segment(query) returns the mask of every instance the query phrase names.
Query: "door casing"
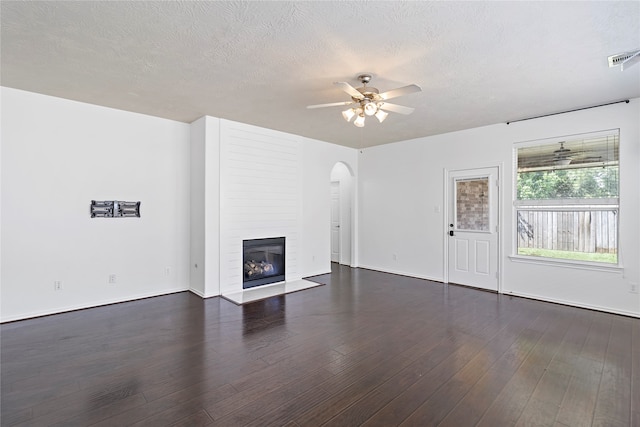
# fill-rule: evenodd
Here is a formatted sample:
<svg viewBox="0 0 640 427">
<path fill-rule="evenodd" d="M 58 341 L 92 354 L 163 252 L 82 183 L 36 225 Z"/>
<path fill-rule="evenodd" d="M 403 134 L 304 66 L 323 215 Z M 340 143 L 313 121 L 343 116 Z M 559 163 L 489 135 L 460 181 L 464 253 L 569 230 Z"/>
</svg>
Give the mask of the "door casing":
<svg viewBox="0 0 640 427">
<path fill-rule="evenodd" d="M 503 239 L 502 218 L 504 193 L 502 190 L 503 163 L 496 163 L 475 167 L 456 169 L 443 169 L 444 194 L 443 207 L 444 205 L 443 220 L 444 222 L 443 227 L 444 241 L 443 248 L 444 259 L 443 272 L 443 279 L 444 283 L 449 283 L 450 278 L 449 269 L 450 257 L 449 253 L 451 241 L 449 234 L 450 229 L 449 225 L 452 212 L 453 201 L 451 199 L 453 192 L 451 174 L 458 173 L 467 173 L 471 176 L 475 175 L 481 176 L 484 170 L 495 168 L 496 172 L 495 182 L 496 188 L 496 224 L 493 225 L 496 229 L 497 234 L 495 255 L 497 263 L 496 271 L 497 277 L 497 283 L 495 291 L 502 294 L 502 276 Z"/>
</svg>

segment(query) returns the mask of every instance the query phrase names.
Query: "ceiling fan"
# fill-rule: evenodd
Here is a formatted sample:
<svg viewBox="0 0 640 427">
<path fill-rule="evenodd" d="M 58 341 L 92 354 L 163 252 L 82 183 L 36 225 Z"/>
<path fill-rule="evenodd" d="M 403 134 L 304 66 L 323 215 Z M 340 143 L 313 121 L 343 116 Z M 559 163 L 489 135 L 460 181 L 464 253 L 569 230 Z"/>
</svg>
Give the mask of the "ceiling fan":
<svg viewBox="0 0 640 427">
<path fill-rule="evenodd" d="M 372 80 L 372 74 L 362 74 L 358 76 L 358 80 L 362 83 L 363 87 L 355 88 L 346 82 L 335 82 L 334 84 L 339 87 L 351 97 L 351 101 L 338 102 L 325 104 L 310 105 L 306 107 L 310 109 L 339 106 L 355 105 L 341 113 L 347 122 L 350 122 L 355 116 L 354 125 L 358 127 L 363 127 L 365 123 L 365 116 L 375 116 L 381 124 L 389 114 L 386 111 L 399 113 L 407 115 L 413 112 L 414 108 L 407 107 L 386 102 L 388 100 L 397 97 L 413 93 L 422 91 L 419 85 L 413 84 L 384 92 L 380 94 L 378 89 L 374 87 L 366 86 Z"/>
<path fill-rule="evenodd" d="M 570 164 L 580 164 L 598 162 L 603 161 L 603 155 L 598 155 L 598 151 L 594 147 L 590 150 L 572 150 L 564 146 L 565 142 L 563 141 L 559 143 L 561 147 L 553 152 L 553 164 L 560 166 L 566 166 Z"/>
<path fill-rule="evenodd" d="M 572 149 L 565 147 L 566 141 L 560 141 L 560 147 L 552 151 L 548 151 L 538 152 L 532 151 L 531 154 L 519 157 L 519 168 L 544 168 L 550 166 L 560 167 L 564 166 L 590 163 L 606 161 L 603 157 L 601 149 L 594 146 L 590 148 L 574 148 Z"/>
<path fill-rule="evenodd" d="M 555 150 L 553 153 L 553 164 L 565 166 L 570 164 L 573 159 L 570 149 L 564 147 L 564 140 L 560 144 L 560 148 Z"/>
</svg>

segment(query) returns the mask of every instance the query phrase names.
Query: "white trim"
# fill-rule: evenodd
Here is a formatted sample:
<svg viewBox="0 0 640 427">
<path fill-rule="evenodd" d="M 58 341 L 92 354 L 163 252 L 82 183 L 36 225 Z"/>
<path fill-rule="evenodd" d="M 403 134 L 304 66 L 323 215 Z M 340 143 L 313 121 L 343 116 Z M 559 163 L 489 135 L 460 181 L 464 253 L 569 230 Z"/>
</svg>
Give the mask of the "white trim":
<svg viewBox="0 0 640 427">
<path fill-rule="evenodd" d="M 519 209 L 538 210 L 569 211 L 614 210 L 619 210 L 619 198 L 599 198 L 597 199 L 544 199 L 522 200 L 514 200 L 513 205 Z"/>
<path fill-rule="evenodd" d="M 445 233 L 443 241 L 443 283 L 449 283 L 449 273 L 448 263 L 449 245 L 449 238 L 448 238 L 450 229 L 449 224 L 449 178 L 448 180 L 449 173 L 449 169 L 444 167 L 443 172 L 444 191 L 443 194 L 443 210 L 444 232 Z"/>
<path fill-rule="evenodd" d="M 307 280 L 312 277 L 327 274 L 331 274 L 331 269 L 327 270 L 321 270 L 317 272 L 305 273 L 304 278 L 303 276 L 302 280 Z"/>
<path fill-rule="evenodd" d="M 550 266 L 549 265 L 565 268 L 569 268 L 583 270 L 601 271 L 622 274 L 624 271 L 624 267 L 619 264 L 594 263 L 584 261 L 564 259 L 559 259 L 544 257 L 538 257 L 522 255 L 510 255 L 509 257 L 510 261 Z"/>
<path fill-rule="evenodd" d="M 189 288 L 188 291 L 204 299 L 207 298 L 204 293 L 194 288 Z"/>
<path fill-rule="evenodd" d="M 503 294 L 503 295 L 521 297 L 546 302 L 554 303 L 564 305 L 610 313 L 622 315 L 636 318 L 640 318 L 640 313 L 636 312 L 615 309 L 576 302 L 539 296 L 537 295 L 510 291 Z"/>
<path fill-rule="evenodd" d="M 496 179 L 498 199 L 497 224 L 490 224 L 491 229 L 495 228 L 497 233 L 496 245 L 498 245 L 497 252 L 497 264 L 496 268 L 497 276 L 496 292 L 502 293 L 504 272 L 503 271 L 504 244 L 503 215 L 505 207 L 504 202 L 504 183 L 503 179 L 504 171 L 504 162 L 492 163 L 458 169 L 443 168 L 443 181 L 444 185 L 443 200 L 443 216 L 445 237 L 443 247 L 443 283 L 449 283 L 449 229 L 449 208 L 450 202 L 449 197 L 450 189 L 449 174 L 452 172 L 460 172 L 472 170 L 495 168 L 497 169 L 497 175 Z M 487 176 L 482 173 L 477 176 Z M 427 279 L 430 280 L 439 280 L 437 279 Z M 487 290 L 493 291 L 492 288 Z"/>
<path fill-rule="evenodd" d="M 10 322 L 51 315 L 61 314 L 63 313 L 94 308 L 144 299 L 172 294 L 191 290 L 186 287 L 167 290 L 160 293 L 155 292 L 145 293 L 123 298 L 116 298 L 103 300 L 99 302 L 92 302 L 88 304 L 82 304 L 69 306 L 47 310 L 40 310 L 7 317 L 0 320 L 0 323 Z"/>
<path fill-rule="evenodd" d="M 624 269 L 621 262 L 620 211 L 620 195 L 616 198 L 588 199 L 561 199 L 539 200 L 518 200 L 517 196 L 518 186 L 518 149 L 528 147 L 551 144 L 557 142 L 563 142 L 571 138 L 576 139 L 594 138 L 612 135 L 615 132 L 620 142 L 620 127 L 599 131 L 541 139 L 518 142 L 514 142 L 512 146 L 512 192 L 511 196 L 512 238 L 510 259 L 515 262 L 557 266 L 578 269 L 622 273 Z M 617 248 L 617 254 L 618 260 L 616 265 L 607 265 L 576 260 L 550 258 L 546 257 L 532 257 L 513 254 L 513 251 L 518 251 L 518 214 L 519 210 L 544 211 L 561 211 L 565 212 L 582 211 L 598 211 L 615 210 L 616 214 Z M 621 184 L 620 176 L 618 176 L 618 184 Z"/>
<path fill-rule="evenodd" d="M 498 275 L 497 282 L 497 293 L 503 293 L 504 262 L 505 246 L 504 237 L 505 235 L 503 227 L 504 220 L 504 216 L 506 216 L 504 197 L 505 199 L 504 182 L 503 178 L 504 174 L 504 162 L 499 162 L 497 166 L 498 170 L 497 184 L 498 188 L 498 219 L 497 230 L 498 234 L 497 238 L 498 250 L 498 260 L 497 271 Z"/>
<path fill-rule="evenodd" d="M 431 281 L 441 283 L 445 283 L 442 278 L 436 278 L 429 276 L 422 275 L 418 274 L 410 273 L 403 271 L 389 269 L 378 267 L 366 265 L 360 265 L 358 268 L 376 271 L 386 273 L 392 274 L 400 276 L 408 277 Z"/>
</svg>

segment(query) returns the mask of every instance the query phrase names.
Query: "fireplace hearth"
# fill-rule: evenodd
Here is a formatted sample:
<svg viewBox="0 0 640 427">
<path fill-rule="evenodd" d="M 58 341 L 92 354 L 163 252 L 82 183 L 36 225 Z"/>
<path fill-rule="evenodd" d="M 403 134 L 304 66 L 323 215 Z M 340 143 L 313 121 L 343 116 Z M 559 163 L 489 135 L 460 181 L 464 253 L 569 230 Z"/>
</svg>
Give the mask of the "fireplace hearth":
<svg viewBox="0 0 640 427">
<path fill-rule="evenodd" d="M 285 237 L 279 237 L 275 238 L 270 238 L 243 240 L 243 289 L 285 281 Z"/>
</svg>

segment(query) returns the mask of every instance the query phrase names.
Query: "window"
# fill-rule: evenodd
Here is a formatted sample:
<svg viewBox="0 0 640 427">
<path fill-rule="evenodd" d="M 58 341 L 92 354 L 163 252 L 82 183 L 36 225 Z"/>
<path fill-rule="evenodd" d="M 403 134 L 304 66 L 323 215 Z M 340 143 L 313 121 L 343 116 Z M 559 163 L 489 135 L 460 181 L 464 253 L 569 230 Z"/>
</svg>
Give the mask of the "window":
<svg viewBox="0 0 640 427">
<path fill-rule="evenodd" d="M 489 205 L 488 201 L 489 185 L 489 177 L 456 180 L 456 228 L 460 230 L 464 230 L 485 231 L 489 230 Z"/>
<path fill-rule="evenodd" d="M 532 257 L 612 264 L 618 264 L 619 165 L 619 130 L 516 144 L 515 157 L 517 163 L 515 208 L 517 229 L 517 255 Z"/>
</svg>

